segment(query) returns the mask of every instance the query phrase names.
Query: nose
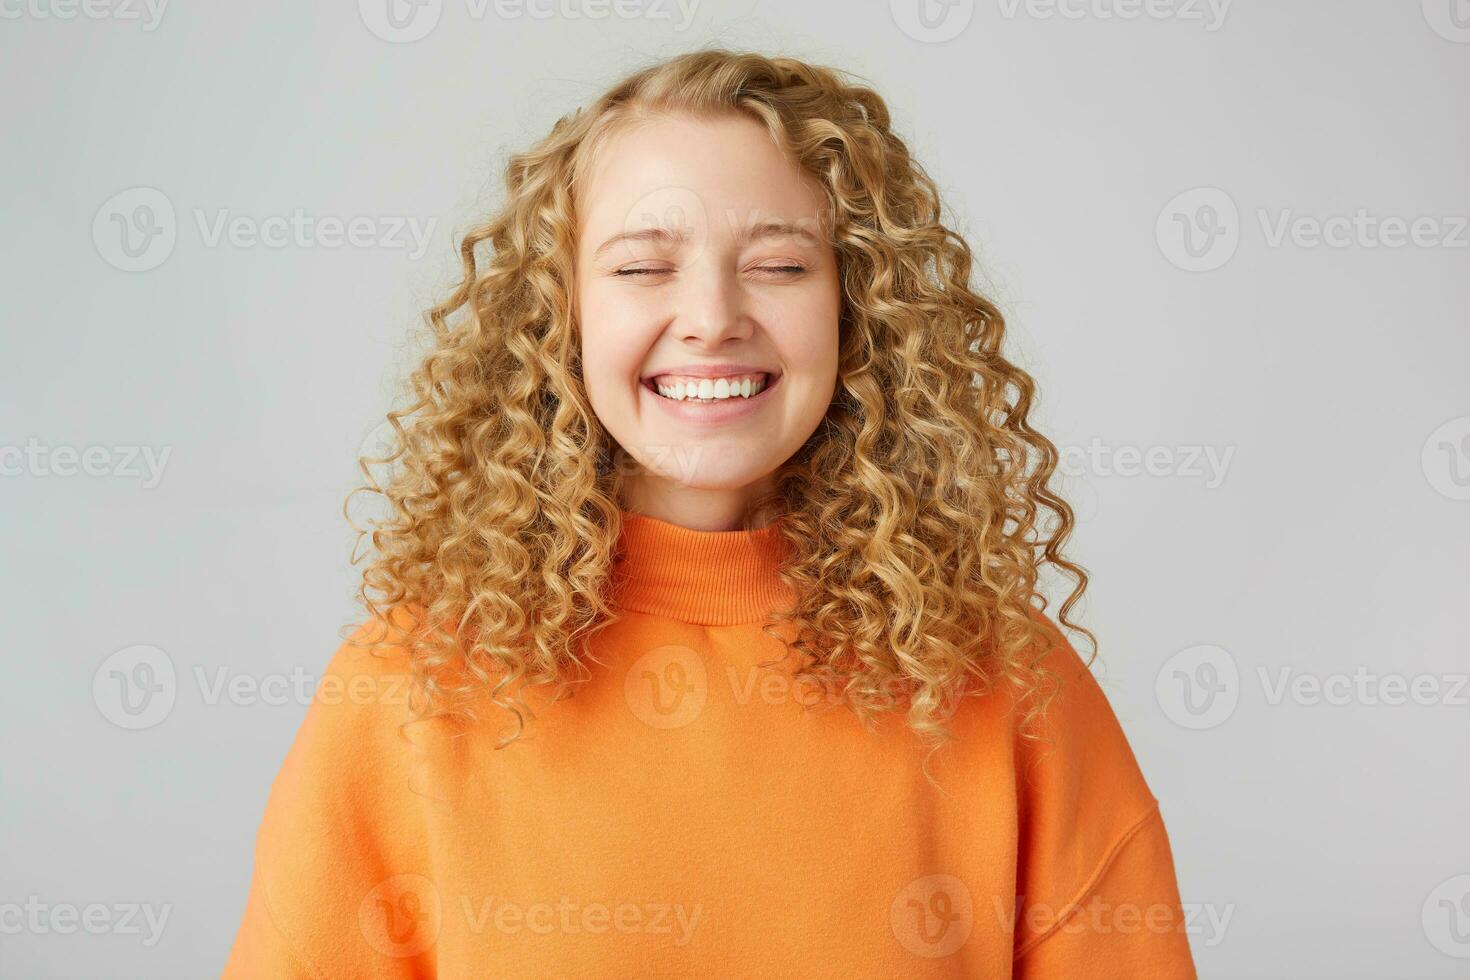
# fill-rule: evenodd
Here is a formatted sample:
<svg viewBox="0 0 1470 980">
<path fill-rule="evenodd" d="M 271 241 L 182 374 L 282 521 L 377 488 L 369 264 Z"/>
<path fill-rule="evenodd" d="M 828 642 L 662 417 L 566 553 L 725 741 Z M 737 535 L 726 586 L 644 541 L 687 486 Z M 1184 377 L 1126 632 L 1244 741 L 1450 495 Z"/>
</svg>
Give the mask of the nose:
<svg viewBox="0 0 1470 980">
<path fill-rule="evenodd" d="M 754 329 L 745 306 L 745 297 L 738 278 L 735 274 L 716 267 L 714 263 L 701 263 L 698 268 L 690 271 L 686 276 L 678 313 L 673 326 L 679 340 L 696 348 L 717 351 L 730 340 L 748 338 Z"/>
</svg>

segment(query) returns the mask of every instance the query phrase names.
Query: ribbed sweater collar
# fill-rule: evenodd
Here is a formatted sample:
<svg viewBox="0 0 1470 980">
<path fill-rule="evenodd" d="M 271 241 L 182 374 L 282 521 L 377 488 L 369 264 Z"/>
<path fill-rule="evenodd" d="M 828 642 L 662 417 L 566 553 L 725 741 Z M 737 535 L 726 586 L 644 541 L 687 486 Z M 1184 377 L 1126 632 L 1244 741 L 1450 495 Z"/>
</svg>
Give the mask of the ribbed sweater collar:
<svg viewBox="0 0 1470 980">
<path fill-rule="evenodd" d="M 612 601 L 623 609 L 655 615 L 697 625 L 730 625 L 760 621 L 771 609 L 789 606 L 794 594 L 780 581 L 779 570 L 787 549 L 776 522 L 754 530 L 704 531 L 687 528 L 644 515 L 623 511 L 618 555 L 612 574 Z"/>
</svg>

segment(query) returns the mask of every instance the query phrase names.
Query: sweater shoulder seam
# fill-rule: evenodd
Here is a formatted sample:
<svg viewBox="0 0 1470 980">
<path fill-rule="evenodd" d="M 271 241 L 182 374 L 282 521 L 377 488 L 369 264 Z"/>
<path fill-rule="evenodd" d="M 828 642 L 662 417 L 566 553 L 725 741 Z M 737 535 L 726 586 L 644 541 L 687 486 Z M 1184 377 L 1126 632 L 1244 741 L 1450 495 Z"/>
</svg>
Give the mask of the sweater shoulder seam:
<svg viewBox="0 0 1470 980">
<path fill-rule="evenodd" d="M 1046 930 L 1032 938 L 1015 952 L 1012 960 L 1018 960 L 1055 934 L 1080 909 L 1085 898 L 1093 891 L 1127 844 L 1152 821 L 1159 819 L 1161 815 L 1158 800 L 1154 799 L 1148 811 L 1130 825 L 1106 851 L 1093 872 L 1086 880 L 1070 903 L 1066 905 L 1062 914 L 1058 915 Z"/>
</svg>

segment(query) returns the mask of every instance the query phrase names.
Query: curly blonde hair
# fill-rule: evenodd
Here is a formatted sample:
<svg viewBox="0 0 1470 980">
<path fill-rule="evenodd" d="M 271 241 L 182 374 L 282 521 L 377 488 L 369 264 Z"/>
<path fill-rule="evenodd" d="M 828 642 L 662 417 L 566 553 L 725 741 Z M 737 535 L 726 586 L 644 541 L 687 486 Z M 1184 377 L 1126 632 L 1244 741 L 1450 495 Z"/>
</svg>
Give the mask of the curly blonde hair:
<svg viewBox="0 0 1470 980">
<path fill-rule="evenodd" d="M 799 597 L 793 609 L 774 612 L 763 628 L 791 627 L 782 644 L 801 653 L 797 678 L 837 692 L 864 723 L 905 703 L 909 727 L 937 747 L 953 737 L 946 725 L 962 695 L 983 693 L 1004 678 L 1035 718 L 1049 698 L 1042 659 L 1057 641 L 1037 579 L 1048 564 L 1075 582 L 1057 617 L 1069 628 L 1093 636 L 1068 618 L 1087 585 L 1086 572 L 1061 554 L 1074 523 L 1071 508 L 1050 487 L 1058 450 L 1027 421 L 1036 391 L 1032 377 L 1002 356 L 1005 323 L 996 306 L 969 286 L 973 254 L 963 238 L 943 225 L 936 186 L 892 130 L 885 101 L 835 70 L 789 58 L 706 48 L 654 64 L 620 81 L 588 108 L 565 115 L 531 148 L 508 159 L 504 207 L 460 241 L 463 276 L 451 295 L 426 313 L 432 348 L 409 376 L 412 405 L 386 415 L 396 436 L 388 455 L 358 459 L 368 484 L 352 491 L 381 493 L 389 505 L 375 526 L 358 596 L 375 619 L 413 624 L 394 642 L 409 651 L 416 716 L 476 716 L 469 702 L 486 696 L 515 719 L 502 748 L 520 737 L 531 714 L 516 685 L 554 684 L 558 701 L 590 676 L 587 640 L 619 617 L 606 595 L 621 528 L 619 449 L 595 416 L 583 385 L 575 311 L 576 193 L 607 136 L 630 121 L 668 114 L 751 116 L 824 188 L 843 291 L 836 393 L 822 424 L 775 476 L 776 489 L 750 512 L 776 511 L 789 558 L 780 575 Z M 381 486 L 368 463 L 390 467 Z"/>
</svg>

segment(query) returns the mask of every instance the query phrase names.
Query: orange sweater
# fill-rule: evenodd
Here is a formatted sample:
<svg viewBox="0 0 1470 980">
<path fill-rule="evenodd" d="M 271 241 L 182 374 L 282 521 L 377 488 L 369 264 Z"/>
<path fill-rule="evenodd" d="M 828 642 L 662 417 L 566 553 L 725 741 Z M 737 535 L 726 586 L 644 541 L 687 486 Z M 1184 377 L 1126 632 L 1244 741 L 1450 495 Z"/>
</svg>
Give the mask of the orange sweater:
<svg viewBox="0 0 1470 980">
<path fill-rule="evenodd" d="M 1165 825 L 1098 683 L 1059 633 L 1049 661 L 1064 683 L 1048 710 L 1044 745 L 1018 739 L 1004 692 L 966 699 L 950 724 L 958 739 L 929 759 L 940 793 L 922 777 L 925 748 L 893 712 L 870 734 L 846 708 L 803 710 L 812 698 L 780 671 L 753 666 L 784 651 L 758 628 L 762 613 L 788 596 L 777 576 L 780 544 L 773 530 L 704 532 L 626 513 L 616 600 L 627 616 L 592 641 L 603 668 L 572 697 L 555 703 L 524 692 L 536 716 L 525 737 L 499 752 L 492 743 L 509 716 L 491 705 L 484 730 L 453 738 L 396 727 L 407 715 L 407 664 L 344 644 L 332 658 L 271 791 L 256 842 L 254 874 L 225 978 L 590 977 L 1193 978 L 1193 970 Z"/>
</svg>

